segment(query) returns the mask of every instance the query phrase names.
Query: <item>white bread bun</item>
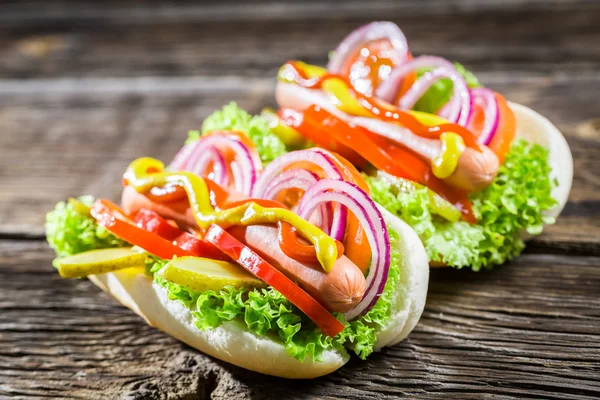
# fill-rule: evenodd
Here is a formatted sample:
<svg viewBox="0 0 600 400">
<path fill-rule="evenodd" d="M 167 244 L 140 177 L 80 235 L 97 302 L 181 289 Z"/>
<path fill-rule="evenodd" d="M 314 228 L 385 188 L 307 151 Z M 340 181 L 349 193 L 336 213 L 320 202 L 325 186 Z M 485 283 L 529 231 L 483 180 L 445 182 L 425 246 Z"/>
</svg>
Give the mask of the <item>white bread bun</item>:
<svg viewBox="0 0 600 400">
<path fill-rule="evenodd" d="M 509 105 L 515 114 L 517 126 L 517 137 L 522 138 L 530 142 L 539 144 L 549 149 L 549 163 L 552 170 L 552 177 L 557 179 L 559 185 L 552 191 L 552 197 L 557 200 L 558 204 L 555 208 L 547 211 L 546 215 L 557 218 L 567 202 L 573 179 L 573 161 L 569 146 L 561 132 L 545 117 L 525 106 L 515 103 L 509 102 Z M 292 108 L 298 110 L 304 110 L 312 104 L 316 104 L 336 116 L 346 121 L 350 120 L 350 116 L 337 108 L 321 90 L 314 90 L 306 89 L 298 85 L 284 82 L 277 82 L 275 93 L 277 102 L 282 107 Z M 524 239 L 531 236 L 524 235 Z M 357 118 L 361 120 L 365 118 Z"/>
<path fill-rule="evenodd" d="M 190 310 L 177 301 L 168 299 L 166 290 L 153 282 L 151 278 L 144 274 L 144 269 L 139 267 L 88 277 L 91 281 L 146 320 L 149 325 L 155 327 L 197 349 L 214 357 L 247 369 L 270 375 L 287 378 L 303 379 L 314 378 L 333 372 L 345 364 L 349 358 L 347 351 L 326 350 L 323 355 L 323 361 L 317 362 L 307 359 L 302 363 L 289 355 L 281 343 L 266 337 L 260 337 L 248 331 L 243 324 L 236 322 L 225 322 L 218 328 L 202 331 L 195 326 Z M 402 254 L 401 277 L 392 309 L 393 314 L 389 322 L 378 335 L 376 349 L 395 344 L 407 336 L 414 327 L 421 316 L 425 303 L 428 284 L 429 271 L 426 253 L 416 233 L 405 223 L 380 207 L 386 221 L 399 235 L 397 250 Z"/>
</svg>

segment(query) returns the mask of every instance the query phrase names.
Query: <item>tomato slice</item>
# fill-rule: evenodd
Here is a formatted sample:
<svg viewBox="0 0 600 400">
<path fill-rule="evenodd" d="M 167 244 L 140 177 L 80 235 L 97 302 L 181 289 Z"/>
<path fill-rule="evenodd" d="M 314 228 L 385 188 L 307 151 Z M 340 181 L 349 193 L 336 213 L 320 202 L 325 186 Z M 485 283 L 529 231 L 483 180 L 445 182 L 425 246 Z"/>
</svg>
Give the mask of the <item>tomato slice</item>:
<svg viewBox="0 0 600 400">
<path fill-rule="evenodd" d="M 334 337 L 344 329 L 344 325 L 339 321 L 324 307 L 291 280 L 278 270 L 263 259 L 253 251 L 217 225 L 211 225 L 204 239 L 213 244 L 248 271 L 278 291 L 303 312 L 328 336 Z"/>
<path fill-rule="evenodd" d="M 202 240 L 195 236 L 186 232 L 184 232 L 172 242 L 177 246 L 185 250 L 192 252 L 195 256 L 217 260 L 226 261 L 230 261 L 230 258 L 212 244 Z"/>
<path fill-rule="evenodd" d="M 516 118 L 512 110 L 508 105 L 504 97 L 495 91 L 495 95 L 499 109 L 499 123 L 493 138 L 488 147 L 495 152 L 499 159 L 500 163 L 503 163 L 507 152 L 509 151 L 516 134 Z"/>
<path fill-rule="evenodd" d="M 208 258 L 218 260 L 229 261 L 229 258 L 213 245 L 202 240 L 198 237 L 182 230 L 170 224 L 162 217 L 157 213 L 150 210 L 142 209 L 137 212 L 134 221 L 137 226 L 147 231 L 154 233 L 163 238 L 171 241 L 177 246 L 194 254 L 194 256 Z"/>
<path fill-rule="evenodd" d="M 182 234 L 182 230 L 170 224 L 163 218 L 159 216 L 159 214 L 153 211 L 145 209 L 140 209 L 136 214 L 134 218 L 134 223 L 139 227 L 147 231 L 154 233 L 163 238 L 172 241 Z"/>
<path fill-rule="evenodd" d="M 93 205 L 90 211 L 91 215 L 96 219 L 99 224 L 115 235 L 133 245 L 135 245 L 154 255 L 164 259 L 170 259 L 176 256 L 180 257 L 185 256 L 196 256 L 192 252 L 183 249 L 175 245 L 168 240 L 161 237 L 156 234 L 136 226 L 123 210 L 113 203 L 104 199 L 99 199 Z"/>
</svg>

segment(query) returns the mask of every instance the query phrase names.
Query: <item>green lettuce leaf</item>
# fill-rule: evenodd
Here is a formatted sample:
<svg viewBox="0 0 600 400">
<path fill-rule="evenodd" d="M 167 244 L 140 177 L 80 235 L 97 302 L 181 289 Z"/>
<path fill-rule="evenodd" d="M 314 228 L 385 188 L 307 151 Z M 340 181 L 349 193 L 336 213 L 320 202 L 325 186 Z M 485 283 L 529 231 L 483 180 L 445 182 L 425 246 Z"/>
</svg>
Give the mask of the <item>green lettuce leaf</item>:
<svg viewBox="0 0 600 400">
<path fill-rule="evenodd" d="M 402 257 L 395 249 L 399 236 L 389 228 L 392 253 L 392 260 L 388 280 L 381 298 L 370 311 L 363 316 L 348 323 L 341 314 L 335 316 L 347 326 L 335 339 L 328 337 L 307 317 L 281 294 L 272 288 L 250 290 L 241 288 L 226 287 L 218 291 L 195 292 L 177 284 L 168 281 L 155 273 L 167 263 L 163 260 L 153 259 L 147 267 L 148 272 L 153 275 L 154 281 L 167 290 L 169 299 L 179 301 L 191 310 L 197 328 L 204 330 L 216 328 L 226 321 L 236 321 L 245 325 L 248 330 L 260 336 L 268 336 L 283 343 L 289 354 L 300 360 L 310 359 L 321 360 L 324 351 L 333 348 L 340 349 L 344 346 L 353 350 L 360 358 L 364 359 L 373 352 L 376 341 L 376 334 L 392 316 L 392 305 L 397 303 L 396 298 L 401 295 L 406 279 L 406 269 L 402 269 Z"/>
<path fill-rule="evenodd" d="M 203 134 L 217 130 L 234 130 L 243 132 L 248 135 L 255 145 L 263 163 L 268 163 L 279 156 L 286 153 L 286 147 L 279 137 L 272 132 L 269 126 L 267 119 L 259 115 L 253 116 L 237 106 L 236 102 L 231 102 L 220 110 L 214 112 L 205 119 L 202 125 L 201 131 L 192 131 L 188 132 L 188 139 L 186 143 L 196 140 Z"/>
<path fill-rule="evenodd" d="M 446 78 L 447 79 L 441 79 L 434 83 L 428 90 L 417 102 L 413 108 L 415 110 L 430 113 L 435 113 L 446 103 L 450 100 L 453 88 L 453 84 L 451 80 Z M 480 87 L 481 86 L 476 76 L 459 63 L 455 61 L 454 65 L 458 72 L 464 77 L 467 84 L 470 88 Z M 425 68 L 417 71 L 417 77 L 420 77 L 431 69 Z"/>
<path fill-rule="evenodd" d="M 89 250 L 116 247 L 127 246 L 126 242 L 118 238 L 97 223 L 89 214 L 89 208 L 93 203 L 95 199 L 91 196 L 82 196 L 75 200 L 73 199 L 68 202 L 61 202 L 57 203 L 54 209 L 47 213 L 45 227 L 47 241 L 52 249 L 56 252 L 57 256 L 62 257 L 84 252 Z"/>
<path fill-rule="evenodd" d="M 366 177 L 373 199 L 409 224 L 417 233 L 423 241 L 430 260 L 442 262 L 457 268 L 470 267 L 475 271 L 504 263 L 521 253 L 525 246 L 520 234 L 524 230 L 531 234 L 540 234 L 544 224 L 552 224 L 554 220 L 543 215 L 544 211 L 556 206 L 556 202 L 551 196 L 551 192 L 557 183 L 550 178 L 550 167 L 548 163 L 548 151 L 541 146 L 518 139 L 512 146 L 493 183 L 484 190 L 470 196 L 479 223 L 472 225 L 462 221 L 451 223 L 433 213 L 429 197 L 425 188 L 417 189 L 410 192 L 396 192 L 390 183 L 375 177 Z"/>
</svg>

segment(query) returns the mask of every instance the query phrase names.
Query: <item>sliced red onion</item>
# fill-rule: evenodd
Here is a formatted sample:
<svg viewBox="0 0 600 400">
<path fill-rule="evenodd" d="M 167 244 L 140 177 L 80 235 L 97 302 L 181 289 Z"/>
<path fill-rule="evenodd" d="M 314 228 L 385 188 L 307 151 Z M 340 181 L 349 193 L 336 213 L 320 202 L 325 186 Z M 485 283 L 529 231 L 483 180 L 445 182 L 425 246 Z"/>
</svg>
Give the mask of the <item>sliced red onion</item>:
<svg viewBox="0 0 600 400">
<path fill-rule="evenodd" d="M 400 88 L 403 78 L 409 73 L 415 70 L 425 68 L 434 68 L 443 67 L 454 68 L 453 64 L 449 61 L 440 57 L 432 56 L 421 56 L 397 65 L 396 65 L 390 73 L 388 79 L 380 84 L 376 90 L 375 96 L 389 103 L 394 102 Z"/>
<path fill-rule="evenodd" d="M 207 135 L 183 147 L 175 157 L 169 168 L 173 170 L 185 170 L 209 177 L 213 176 L 216 183 L 227 184 L 228 180 L 226 162 L 222 152 L 225 147 L 234 152 L 234 161 L 231 166 L 235 189 L 243 194 L 250 195 L 262 165 L 252 154 L 246 145 L 233 136 Z M 211 162 L 213 163 L 213 171 L 206 171 Z"/>
<path fill-rule="evenodd" d="M 385 21 L 380 22 L 375 22 L 359 27 L 347 36 L 338 46 L 333 53 L 327 66 L 328 71 L 332 73 L 340 73 L 348 60 L 359 47 L 373 41 L 384 39 L 388 39 L 401 62 L 407 59 L 409 51 L 406 37 L 397 25 L 391 22 Z"/>
<path fill-rule="evenodd" d="M 299 168 L 293 168 L 280 173 L 277 177 L 270 182 L 261 197 L 267 199 L 274 200 L 281 191 L 293 188 L 297 188 L 306 191 L 311 186 L 315 184 L 319 179 L 315 174 L 307 170 Z"/>
<path fill-rule="evenodd" d="M 191 153 L 187 163 L 182 168 L 201 176 L 205 176 L 208 178 L 221 185 L 227 185 L 229 180 L 227 168 L 225 159 L 217 147 L 208 145 L 204 146 L 199 140 L 193 152 Z M 212 169 L 208 173 L 207 171 L 212 162 Z"/>
<path fill-rule="evenodd" d="M 408 90 L 398 102 L 398 106 L 402 109 L 412 109 L 416 103 L 427 91 L 431 86 L 439 80 L 445 78 L 449 78 L 454 73 L 446 67 L 440 67 L 427 72 L 416 81 Z M 451 116 L 454 110 L 460 111 L 460 98 L 453 95 L 449 102 L 449 108 L 448 112 Z"/>
<path fill-rule="evenodd" d="M 207 176 L 207 178 L 221 185 L 227 185 L 229 180 L 226 162 L 219 149 L 212 145 L 208 145 L 200 139 L 184 146 L 176 155 L 168 168 L 173 171 L 178 171 L 182 170 L 189 171 L 201 176 Z M 212 169 L 208 169 L 212 162 Z"/>
<path fill-rule="evenodd" d="M 390 244 L 386 225 L 381 213 L 368 194 L 354 184 L 346 181 L 331 179 L 323 179 L 313 186 L 305 193 L 298 207 L 298 214 L 305 219 L 322 204 L 332 202 L 345 206 L 354 214 L 364 229 L 371 248 L 372 257 L 369 273 L 366 280 L 367 288 L 364 296 L 357 306 L 345 314 L 347 319 L 351 320 L 365 313 L 373 307 L 383 292 L 388 276 L 390 261 Z"/>
<path fill-rule="evenodd" d="M 189 157 L 195 146 L 196 141 L 185 145 L 179 150 L 167 168 L 174 171 L 182 170 Z"/>
<path fill-rule="evenodd" d="M 485 120 L 483 129 L 477 140 L 479 144 L 489 145 L 494 136 L 499 124 L 499 110 L 496 98 L 492 90 L 485 88 L 476 88 L 471 90 L 474 103 L 480 104 L 484 110 Z M 472 121 L 470 120 L 467 127 L 471 129 L 470 125 Z"/>
<path fill-rule="evenodd" d="M 441 107 L 436 113 L 439 116 L 443 118 L 448 119 L 448 116 L 452 109 L 453 105 L 452 101 L 449 101 Z"/>
<path fill-rule="evenodd" d="M 261 198 L 275 200 L 278 194 L 282 191 L 295 188 L 304 191 L 308 190 L 312 185 L 316 184 L 319 179 L 317 175 L 310 171 L 299 168 L 292 168 L 281 173 L 269 183 Z M 329 232 L 330 217 L 332 213 L 328 211 L 328 207 L 324 206 L 320 208 L 320 212 L 316 221 L 310 221 L 325 231 Z"/>
<path fill-rule="evenodd" d="M 327 153 L 327 152 L 316 149 L 300 150 L 291 152 L 277 158 L 273 161 L 263 170 L 255 184 L 252 193 L 252 197 L 256 197 L 260 198 L 264 196 L 266 190 L 270 183 L 283 171 L 294 164 L 300 162 L 308 162 L 313 164 L 323 170 L 327 178 L 338 179 L 342 179 L 341 173 L 338 167 Z"/>
<path fill-rule="evenodd" d="M 270 176 L 277 171 L 281 171 L 299 161 L 310 162 L 324 170 L 327 178 L 342 179 L 342 176 L 330 153 L 321 149 L 315 148 L 313 149 L 296 151 L 280 157 L 267 166 L 261 175 L 253 193 L 254 197 L 273 199 L 282 190 L 293 188 L 298 188 L 305 191 L 316 183 L 319 179 L 316 175 L 305 169 L 295 168 L 281 172 L 270 181 L 262 191 L 264 176 Z M 342 241 L 344 237 L 347 217 L 347 209 L 337 204 L 333 208 L 323 205 L 320 209 L 320 214 L 316 225 L 335 239 Z"/>
<path fill-rule="evenodd" d="M 437 80 L 444 78 L 450 78 L 453 82 L 453 95 L 449 102 L 448 106 L 443 107 L 444 117 L 452 122 L 455 122 L 465 127 L 471 114 L 471 96 L 470 91 L 464 79 L 451 62 L 439 57 L 429 56 L 420 56 L 397 66 L 393 69 L 388 80 L 381 84 L 376 91 L 376 96 L 387 102 L 393 102 L 399 90 L 402 79 L 409 73 L 416 70 L 424 68 L 431 68 L 432 70 L 420 77 L 404 95 L 398 102 L 398 106 L 402 109 L 411 109 L 418 100 Z"/>
</svg>

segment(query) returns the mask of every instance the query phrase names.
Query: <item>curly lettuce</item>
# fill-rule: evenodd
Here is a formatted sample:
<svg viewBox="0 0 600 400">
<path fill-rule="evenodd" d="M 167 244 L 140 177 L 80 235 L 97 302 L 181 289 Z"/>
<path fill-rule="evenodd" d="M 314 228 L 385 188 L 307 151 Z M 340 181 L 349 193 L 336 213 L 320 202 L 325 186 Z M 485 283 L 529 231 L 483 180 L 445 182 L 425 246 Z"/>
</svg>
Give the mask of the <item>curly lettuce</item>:
<svg viewBox="0 0 600 400">
<path fill-rule="evenodd" d="M 45 226 L 47 240 L 50 246 L 56 253 L 58 257 L 62 257 L 84 252 L 89 250 L 125 246 L 126 242 L 118 238 L 97 223 L 89 214 L 89 210 L 95 199 L 91 196 L 82 196 L 77 199 L 71 199 L 67 202 L 61 202 L 57 203 L 53 211 L 47 212 Z"/>
<path fill-rule="evenodd" d="M 543 212 L 555 206 L 556 202 L 551 196 L 552 189 L 557 185 L 550 177 L 551 170 L 548 161 L 548 150 L 538 144 L 531 144 L 521 139 L 514 142 L 493 183 L 484 190 L 470 196 L 478 223 L 471 225 L 463 221 L 449 222 L 436 215 L 426 188 L 421 188 L 406 192 L 399 192 L 393 188 L 391 183 L 376 177 L 366 177 L 373 199 L 409 224 L 421 238 L 431 261 L 441 262 L 457 268 L 469 267 L 476 271 L 504 263 L 520 254 L 525 247 L 521 235 L 523 230 L 532 235 L 541 234 L 544 224 L 552 224 L 555 220 L 545 216 Z"/>
<path fill-rule="evenodd" d="M 430 113 L 435 113 L 445 104 L 449 101 L 452 95 L 453 85 L 452 80 L 445 78 L 446 79 L 441 79 L 434 83 L 427 91 L 417 102 L 413 108 L 415 110 Z M 463 77 L 470 88 L 475 88 L 481 86 L 476 76 L 465 68 L 462 64 L 454 61 L 454 65 L 457 70 Z M 420 77 L 431 69 L 425 68 L 417 71 L 417 77 Z"/>
<path fill-rule="evenodd" d="M 153 259 L 147 267 L 155 282 L 166 289 L 170 300 L 179 301 L 191 311 L 196 325 L 200 330 L 213 329 L 228 321 L 236 321 L 245 325 L 248 330 L 260 336 L 268 336 L 283 343 L 289 355 L 302 361 L 307 358 L 320 361 L 324 351 L 333 348 L 340 350 L 345 347 L 353 350 L 360 358 L 364 359 L 373 352 L 376 341 L 376 334 L 389 320 L 393 312 L 394 305 L 398 304 L 397 297 L 402 295 L 402 283 L 407 280 L 406 271 L 402 266 L 402 256 L 395 250 L 400 239 L 397 233 L 388 228 L 392 253 L 392 257 L 388 280 L 382 295 L 374 307 L 361 317 L 348 323 L 341 314 L 336 314 L 337 318 L 347 326 L 335 339 L 325 335 L 316 325 L 288 300 L 273 288 L 248 290 L 244 288 L 236 289 L 232 287 L 226 287 L 218 291 L 195 292 L 177 284 L 167 281 L 157 273 L 168 261 Z"/>
<path fill-rule="evenodd" d="M 259 115 L 253 116 L 248 113 L 239 107 L 235 102 L 231 102 L 220 110 L 214 112 L 205 119 L 202 125 L 201 131 L 195 130 L 188 132 L 188 137 L 187 144 L 191 141 L 198 140 L 200 136 L 209 132 L 217 130 L 232 130 L 244 132 L 254 143 L 262 161 L 268 163 L 287 152 L 285 144 L 277 135 L 272 132 L 267 119 Z"/>
</svg>

